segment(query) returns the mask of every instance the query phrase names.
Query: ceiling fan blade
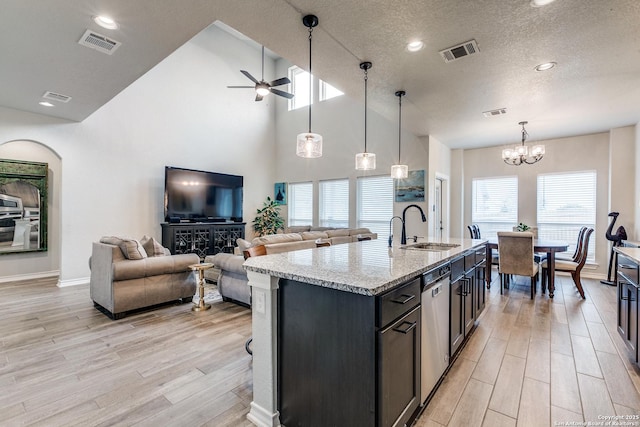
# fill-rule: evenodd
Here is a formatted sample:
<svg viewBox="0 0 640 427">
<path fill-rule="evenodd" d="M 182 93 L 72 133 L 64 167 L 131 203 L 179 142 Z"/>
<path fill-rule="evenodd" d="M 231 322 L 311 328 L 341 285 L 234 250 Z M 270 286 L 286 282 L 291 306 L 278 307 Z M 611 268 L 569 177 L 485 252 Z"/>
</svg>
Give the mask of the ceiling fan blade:
<svg viewBox="0 0 640 427">
<path fill-rule="evenodd" d="M 277 89 L 271 88 L 270 87 L 270 92 L 276 95 L 278 95 L 286 98 L 291 99 L 295 96 L 294 95 Z"/>
<path fill-rule="evenodd" d="M 290 79 L 286 77 L 285 77 L 272 81 L 270 84 L 270 86 L 278 86 L 291 83 Z"/>
<path fill-rule="evenodd" d="M 242 73 L 252 81 L 257 84 L 260 82 L 254 78 L 250 73 L 244 70 L 240 70 L 241 72 Z"/>
<path fill-rule="evenodd" d="M 227 88 L 248 88 L 255 89 L 255 87 L 253 86 L 227 86 Z"/>
<path fill-rule="evenodd" d="M 263 98 L 264 97 L 259 94 L 256 94 L 256 96 L 255 101 L 257 102 L 258 101 L 262 101 Z"/>
</svg>

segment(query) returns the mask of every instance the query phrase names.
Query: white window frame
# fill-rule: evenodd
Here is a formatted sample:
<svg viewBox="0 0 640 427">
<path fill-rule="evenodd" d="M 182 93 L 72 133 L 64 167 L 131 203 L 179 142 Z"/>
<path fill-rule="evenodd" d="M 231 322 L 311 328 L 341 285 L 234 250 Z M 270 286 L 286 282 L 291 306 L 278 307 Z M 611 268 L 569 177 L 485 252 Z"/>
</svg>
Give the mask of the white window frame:
<svg viewBox="0 0 640 427">
<path fill-rule="evenodd" d="M 541 174 L 537 175 L 537 217 L 538 237 L 542 239 L 564 241 L 570 244 L 567 254 L 574 252 L 577 242 L 577 238 L 580 228 L 584 226 L 596 229 L 597 192 L 597 172 L 593 170 L 578 171 Z M 587 259 L 587 263 L 595 263 L 596 237 L 599 233 L 593 232 L 590 238 Z"/>
<path fill-rule="evenodd" d="M 287 222 L 288 226 L 298 226 L 313 225 L 313 183 L 309 181 L 305 182 L 289 183 L 287 188 L 288 194 L 288 217 Z M 306 212 L 310 216 L 300 215 Z"/>
<path fill-rule="evenodd" d="M 484 177 L 472 179 L 471 206 L 471 218 L 472 224 L 477 224 L 481 231 L 481 237 L 484 239 L 497 239 L 497 231 L 511 231 L 518 223 L 518 176 L 500 176 L 498 177 Z M 482 196 L 485 201 L 478 200 L 480 195 L 479 192 L 482 192 Z M 493 200 L 486 200 L 493 195 Z"/>
<path fill-rule="evenodd" d="M 312 75 L 309 97 L 309 102 L 302 105 L 299 103 L 302 98 L 298 92 L 300 91 L 300 88 L 297 88 L 295 83 L 297 76 L 303 74 L 307 81 L 309 73 L 296 65 L 289 67 L 288 72 L 288 76 L 291 82 L 289 92 L 295 96 L 288 100 L 288 111 L 299 109 L 307 106 L 314 103 L 314 94 L 315 80 Z"/>
<path fill-rule="evenodd" d="M 319 101 L 321 102 L 338 97 L 344 95 L 344 92 L 341 91 L 334 86 L 321 79 L 318 79 L 319 83 Z"/>
<path fill-rule="evenodd" d="M 357 201 L 356 220 L 358 228 L 369 228 L 371 232 L 384 236 L 388 235 L 389 223 L 393 215 L 394 200 L 393 189 L 393 179 L 388 175 L 379 175 L 379 176 L 357 177 Z M 380 187 L 368 189 L 362 187 L 371 181 Z"/>
<path fill-rule="evenodd" d="M 319 203 L 319 226 L 323 227 L 342 228 L 349 228 L 349 178 L 342 179 L 321 180 L 318 187 Z"/>
</svg>

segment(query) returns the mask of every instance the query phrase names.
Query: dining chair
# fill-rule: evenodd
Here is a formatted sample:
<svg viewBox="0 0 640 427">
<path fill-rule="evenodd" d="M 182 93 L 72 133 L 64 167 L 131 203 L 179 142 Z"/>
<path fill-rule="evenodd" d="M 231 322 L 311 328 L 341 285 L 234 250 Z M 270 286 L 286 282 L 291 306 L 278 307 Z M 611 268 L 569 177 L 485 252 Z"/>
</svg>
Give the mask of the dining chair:
<svg viewBox="0 0 640 427">
<path fill-rule="evenodd" d="M 526 276 L 531 278 L 531 299 L 533 299 L 536 289 L 537 276 L 539 269 L 538 265 L 534 260 L 534 250 L 533 233 L 529 232 L 498 232 L 498 246 L 500 250 L 499 265 L 499 272 L 501 275 L 501 295 L 507 275 L 511 275 Z"/>
<path fill-rule="evenodd" d="M 575 261 L 565 260 L 555 260 L 555 271 L 569 272 L 582 298 L 585 299 L 585 296 L 580 277 L 580 273 L 586 262 L 590 237 L 595 230 L 591 228 L 587 228 L 582 234 L 582 238 L 578 245 L 577 252 L 577 257 Z M 544 290 L 546 284 L 546 278 L 548 266 L 547 261 L 542 262 L 542 285 Z"/>
<path fill-rule="evenodd" d="M 580 228 L 575 248 L 573 255 L 569 256 L 568 255 L 558 254 L 556 255 L 556 259 L 573 261 L 576 262 L 579 254 L 579 250 L 580 244 L 583 238 L 583 236 L 588 227 L 584 226 Z"/>
</svg>

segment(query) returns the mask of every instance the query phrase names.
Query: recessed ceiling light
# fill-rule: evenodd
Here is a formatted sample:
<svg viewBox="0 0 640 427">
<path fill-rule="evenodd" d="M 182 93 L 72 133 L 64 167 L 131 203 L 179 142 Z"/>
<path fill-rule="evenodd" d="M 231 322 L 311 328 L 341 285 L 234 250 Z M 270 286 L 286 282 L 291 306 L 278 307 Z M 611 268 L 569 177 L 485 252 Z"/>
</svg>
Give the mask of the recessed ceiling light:
<svg viewBox="0 0 640 427">
<path fill-rule="evenodd" d="M 100 26 L 107 29 L 116 29 L 118 28 L 118 24 L 111 18 L 107 16 L 102 15 L 98 15 L 93 17 L 94 22 Z"/>
<path fill-rule="evenodd" d="M 556 0 L 531 0 L 530 5 L 533 7 L 540 7 L 545 6 L 551 3 Z"/>
<path fill-rule="evenodd" d="M 407 47 L 406 47 L 409 52 L 415 52 L 420 50 L 424 47 L 424 43 L 420 40 L 415 40 L 417 41 L 413 41 L 407 44 Z"/>
<path fill-rule="evenodd" d="M 543 63 L 538 65 L 534 68 L 536 72 L 537 71 L 545 71 L 550 69 L 556 66 L 558 64 L 555 62 L 546 62 L 548 63 Z"/>
<path fill-rule="evenodd" d="M 46 101 L 42 101 L 38 103 L 40 104 L 38 105 L 41 105 L 47 107 L 52 107 L 55 105 L 51 103 Z"/>
</svg>

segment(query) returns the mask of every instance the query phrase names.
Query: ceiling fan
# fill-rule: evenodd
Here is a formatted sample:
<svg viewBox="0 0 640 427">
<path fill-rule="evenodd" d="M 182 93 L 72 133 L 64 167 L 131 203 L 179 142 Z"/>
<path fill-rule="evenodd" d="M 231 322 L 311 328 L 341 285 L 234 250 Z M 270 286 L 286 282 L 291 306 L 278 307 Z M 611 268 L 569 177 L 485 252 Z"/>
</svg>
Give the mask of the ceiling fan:
<svg viewBox="0 0 640 427">
<path fill-rule="evenodd" d="M 279 86 L 291 83 L 290 79 L 286 77 L 279 78 L 269 83 L 264 80 L 264 46 L 262 46 L 262 77 L 260 81 L 253 77 L 248 71 L 240 70 L 245 76 L 255 83 L 255 86 L 226 86 L 229 88 L 254 88 L 256 92 L 256 96 L 255 101 L 261 101 L 267 94 L 271 93 L 290 99 L 294 97 L 294 95 L 275 88 L 273 86 Z"/>
</svg>

